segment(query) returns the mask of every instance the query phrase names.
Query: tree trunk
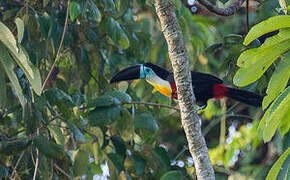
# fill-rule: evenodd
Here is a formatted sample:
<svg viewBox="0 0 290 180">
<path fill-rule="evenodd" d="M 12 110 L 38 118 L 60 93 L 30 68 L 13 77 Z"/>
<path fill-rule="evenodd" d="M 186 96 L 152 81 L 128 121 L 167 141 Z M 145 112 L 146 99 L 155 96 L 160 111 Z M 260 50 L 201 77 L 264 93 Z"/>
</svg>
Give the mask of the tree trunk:
<svg viewBox="0 0 290 180">
<path fill-rule="evenodd" d="M 158 17 L 160 21 L 161 29 L 164 35 L 168 45 L 169 58 L 170 58 L 172 65 L 176 84 L 181 116 L 182 124 L 185 132 L 189 147 L 190 152 L 193 158 L 197 176 L 198 180 L 209 179 L 215 179 L 214 171 L 209 158 L 208 151 L 205 141 L 204 137 L 202 135 L 199 121 L 201 121 L 195 110 L 195 99 L 191 83 L 191 78 L 190 74 L 188 57 L 186 48 L 183 40 L 182 33 L 177 20 L 171 0 L 155 0 L 154 3 Z"/>
</svg>

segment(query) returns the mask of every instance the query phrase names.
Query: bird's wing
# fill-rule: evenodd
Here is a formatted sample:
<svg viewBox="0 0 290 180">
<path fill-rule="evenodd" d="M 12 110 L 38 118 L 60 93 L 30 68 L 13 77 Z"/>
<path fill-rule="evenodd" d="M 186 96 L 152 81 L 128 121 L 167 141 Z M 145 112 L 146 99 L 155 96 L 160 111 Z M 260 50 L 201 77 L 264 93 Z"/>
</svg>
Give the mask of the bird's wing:
<svg viewBox="0 0 290 180">
<path fill-rule="evenodd" d="M 195 72 L 191 71 L 192 81 L 193 86 L 203 85 L 206 84 L 222 84 L 223 82 L 222 80 L 217 77 L 213 76 L 213 75 L 197 72 Z"/>
</svg>

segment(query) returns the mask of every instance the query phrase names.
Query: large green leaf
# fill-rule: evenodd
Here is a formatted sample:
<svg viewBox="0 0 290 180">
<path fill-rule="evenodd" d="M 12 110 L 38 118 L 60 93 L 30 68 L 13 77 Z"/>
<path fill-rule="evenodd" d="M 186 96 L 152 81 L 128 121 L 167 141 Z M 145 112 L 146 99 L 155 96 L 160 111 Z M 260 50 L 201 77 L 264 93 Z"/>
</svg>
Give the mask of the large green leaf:
<svg viewBox="0 0 290 180">
<path fill-rule="evenodd" d="M 286 28 L 288 29 L 283 30 L 278 34 L 272 37 L 268 38 L 262 46 L 248 50 L 242 53 L 238 59 L 237 65 L 240 67 L 235 76 L 233 81 L 235 85 L 240 86 L 245 86 L 255 81 L 260 78 L 263 74 L 276 59 L 281 55 L 286 52 L 290 49 L 290 28 Z"/>
<path fill-rule="evenodd" d="M 271 106 L 264 115 L 266 118 L 265 124 L 263 132 L 263 138 L 265 142 L 266 142 L 270 141 L 279 125 L 281 121 L 290 110 L 290 86 L 286 89 L 285 89 L 283 93 L 275 100 Z M 290 123 L 290 118 L 287 118 L 286 116 L 288 123 Z"/>
<path fill-rule="evenodd" d="M 11 57 L 7 51 L 7 50 L 0 41 L 0 63 L 2 63 L 2 66 L 6 73 L 11 83 L 22 106 L 24 106 L 26 102 L 26 100 L 23 95 L 22 90 L 22 89 L 19 82 L 16 74 L 14 71 L 15 65 L 12 58 Z"/>
<path fill-rule="evenodd" d="M 285 160 L 286 160 L 290 153 L 290 148 L 288 148 L 280 157 L 275 163 L 270 170 L 266 178 L 266 180 L 272 180 L 276 179 L 276 178 L 278 174 L 281 170 L 282 165 Z"/>
<path fill-rule="evenodd" d="M 108 107 L 98 107 L 94 109 L 95 110 L 89 112 L 89 116 L 88 118 L 92 126 L 103 126 L 108 125 L 112 123 L 118 119 L 119 117 L 120 112 L 120 108 L 115 106 L 112 106 Z"/>
<path fill-rule="evenodd" d="M 278 16 L 272 17 L 252 27 L 249 32 L 245 38 L 243 44 L 246 45 L 250 44 L 252 41 L 261 36 L 267 33 L 274 31 L 278 29 L 290 27 L 290 15 L 285 15 L 281 16 Z"/>
<path fill-rule="evenodd" d="M 4 24 L 0 22 L 0 40 L 9 51 L 15 61 L 22 70 L 29 81 L 33 89 L 36 93 L 38 95 L 42 94 L 41 93 L 41 80 L 39 70 L 30 62 L 29 57 L 24 48 L 20 45 L 19 46 L 18 44 L 19 48 L 17 46 L 16 41 L 12 33 Z"/>
<path fill-rule="evenodd" d="M 290 77 L 290 52 L 288 52 L 281 60 L 275 70 L 268 84 L 267 91 L 266 89 L 267 96 L 264 97 L 263 102 L 263 106 L 262 104 L 263 109 L 267 108 L 268 106 L 285 88 L 286 87 Z"/>
<path fill-rule="evenodd" d="M 15 21 L 17 28 L 17 39 L 19 44 L 21 43 L 23 38 L 24 32 L 24 23 L 22 19 L 18 18 L 16 18 Z"/>
</svg>

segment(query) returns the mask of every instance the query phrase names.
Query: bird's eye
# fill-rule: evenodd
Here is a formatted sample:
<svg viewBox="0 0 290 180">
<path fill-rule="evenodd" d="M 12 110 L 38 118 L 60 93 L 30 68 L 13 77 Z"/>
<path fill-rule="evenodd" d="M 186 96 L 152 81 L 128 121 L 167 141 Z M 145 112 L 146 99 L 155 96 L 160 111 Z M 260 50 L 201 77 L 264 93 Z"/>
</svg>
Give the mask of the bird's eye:
<svg viewBox="0 0 290 180">
<path fill-rule="evenodd" d="M 146 69 L 146 71 L 148 74 L 150 70 L 148 69 Z"/>
</svg>

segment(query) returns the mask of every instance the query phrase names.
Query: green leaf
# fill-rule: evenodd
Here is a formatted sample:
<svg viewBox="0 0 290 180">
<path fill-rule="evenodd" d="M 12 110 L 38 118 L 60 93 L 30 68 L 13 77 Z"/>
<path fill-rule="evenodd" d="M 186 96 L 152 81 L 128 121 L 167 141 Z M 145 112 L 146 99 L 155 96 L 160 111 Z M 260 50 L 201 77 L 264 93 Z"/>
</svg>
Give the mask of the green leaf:
<svg viewBox="0 0 290 180">
<path fill-rule="evenodd" d="M 84 143 L 86 142 L 86 138 L 85 137 L 78 127 L 74 124 L 73 123 L 69 123 L 71 129 L 77 142 L 80 143 Z"/>
<path fill-rule="evenodd" d="M 31 134 L 35 133 L 40 124 L 41 119 L 42 121 L 42 116 L 41 114 L 35 105 L 29 102 L 27 103 L 26 103 L 23 109 L 22 116 L 23 116 L 23 120 L 25 123 L 26 133 L 27 135 L 31 135 Z"/>
<path fill-rule="evenodd" d="M 22 19 L 18 18 L 16 18 L 15 21 L 17 28 L 17 39 L 19 44 L 21 43 L 23 38 L 24 32 L 24 23 Z"/>
<path fill-rule="evenodd" d="M 2 66 L 6 73 L 14 89 L 19 100 L 21 105 L 24 106 L 26 102 L 26 100 L 23 95 L 22 90 L 22 89 L 19 82 L 16 74 L 14 71 L 15 65 L 12 58 L 11 57 L 8 53 L 6 48 L 4 47 L 2 43 L 0 43 L 0 63 L 2 63 Z"/>
<path fill-rule="evenodd" d="M 261 36 L 267 33 L 274 31 L 278 29 L 290 27 L 290 16 L 288 15 L 284 15 L 282 16 L 278 16 L 272 17 L 252 27 L 247 35 L 244 40 L 243 44 L 246 45 L 250 44 L 252 41 Z"/>
<path fill-rule="evenodd" d="M 119 120 L 118 120 L 116 124 L 116 128 L 117 128 L 119 133 L 123 140 L 127 142 L 131 140 L 134 133 L 134 124 L 133 119 L 131 115 L 128 110 L 124 109 L 122 109 L 121 112 L 121 116 Z"/>
<path fill-rule="evenodd" d="M 52 133 L 53 137 L 57 144 L 62 145 L 64 146 L 65 144 L 65 138 L 63 134 L 61 129 L 58 127 L 53 125 L 49 125 L 48 127 L 50 132 Z"/>
<path fill-rule="evenodd" d="M 41 153 L 50 158 L 61 159 L 63 158 L 65 154 L 64 155 L 64 150 L 62 146 L 57 144 L 52 141 L 48 140 L 45 136 L 39 135 L 41 136 L 36 137 L 33 142 L 34 142 L 35 146 L 38 148 Z"/>
<path fill-rule="evenodd" d="M 262 106 L 264 111 L 268 106 L 285 88 L 286 87 L 290 77 L 290 52 L 288 52 L 281 60 L 278 65 L 275 69 L 274 73 L 273 73 L 269 82 L 268 85 L 266 92 L 267 96 L 264 97 Z"/>
<path fill-rule="evenodd" d="M 158 126 L 155 120 L 152 116 L 148 114 L 143 113 L 139 115 L 134 119 L 134 127 L 137 129 L 143 129 L 148 131 L 152 133 L 154 133 L 158 131 Z"/>
<path fill-rule="evenodd" d="M 281 167 L 284 161 L 286 160 L 290 153 L 290 148 L 288 148 L 279 158 L 272 167 L 269 172 L 266 178 L 266 180 L 271 180 L 276 179 L 276 178 L 278 174 L 281 170 Z"/>
<path fill-rule="evenodd" d="M 4 155 L 9 156 L 9 155 L 18 154 L 22 151 L 26 149 L 31 143 L 32 141 L 29 139 L 18 139 L 20 140 L 11 141 L 7 141 L 1 140 L 0 143 L 0 155 Z"/>
<path fill-rule="evenodd" d="M 88 108 L 95 107 L 108 107 L 112 105 L 119 105 L 120 103 L 120 101 L 116 98 L 106 94 L 106 95 L 101 96 L 94 99 L 93 100 L 89 101 L 87 106 Z"/>
<path fill-rule="evenodd" d="M 143 157 L 137 154 L 133 154 L 131 157 L 135 165 L 135 175 L 138 176 L 139 176 L 144 173 L 146 165 L 146 161 L 142 158 Z"/>
<path fill-rule="evenodd" d="M 80 5 L 76 2 L 71 2 L 69 12 L 70 10 L 69 14 L 70 16 L 70 20 L 73 22 L 81 13 Z"/>
<path fill-rule="evenodd" d="M 288 154 L 288 156 L 284 161 L 282 165 L 281 169 L 277 177 L 277 179 L 286 180 L 290 178 L 290 170 L 289 172 L 290 166 L 290 157 Z"/>
<path fill-rule="evenodd" d="M 279 125 L 282 119 L 290 110 L 290 85 L 288 88 L 284 90 L 284 91 L 274 102 L 264 115 L 265 116 L 266 116 L 265 124 L 263 132 L 263 138 L 265 142 L 266 142 L 270 141 L 275 132 Z M 290 123 L 290 119 L 288 117 L 288 123 Z M 265 117 L 261 118 L 264 119 L 264 118 Z"/>
<path fill-rule="evenodd" d="M 18 49 L 16 41 L 13 34 L 5 24 L 3 24 L 0 20 L 0 41 L 11 51 L 19 52 L 18 51 Z"/>
<path fill-rule="evenodd" d="M 163 175 L 162 176 L 160 179 L 161 180 L 182 180 L 183 178 L 182 179 L 182 175 L 181 171 L 177 170 L 172 170 L 174 171 L 170 171 L 166 173 Z"/>
<path fill-rule="evenodd" d="M 274 36 L 267 39 L 264 44 L 259 47 L 248 50 L 242 53 L 238 59 L 237 65 L 240 67 L 234 77 L 233 81 L 235 85 L 240 86 L 245 86 L 255 81 L 260 78 L 263 74 L 276 59 L 281 55 L 286 52 L 290 49 L 290 28 L 283 30 L 278 34 Z"/>
<path fill-rule="evenodd" d="M 78 177 L 79 177 L 87 173 L 88 169 L 89 161 L 89 155 L 88 151 L 87 151 L 80 149 L 76 152 L 76 155 L 74 156 L 73 171 L 75 176 Z"/>
<path fill-rule="evenodd" d="M 284 135 L 287 133 L 288 133 L 288 132 L 290 128 L 289 118 L 290 116 L 290 111 L 287 111 L 287 114 L 286 112 L 283 118 L 280 119 L 282 119 L 280 125 L 281 134 Z"/>
<path fill-rule="evenodd" d="M 124 161 L 125 161 L 124 157 L 119 154 L 114 153 L 111 153 L 107 154 L 108 157 L 117 170 L 118 171 L 118 175 L 124 168 Z"/>
<path fill-rule="evenodd" d="M 168 171 L 170 168 L 170 159 L 165 149 L 161 147 L 157 146 L 155 146 L 152 152 L 153 152 L 153 156 L 158 160 L 166 171 Z"/>
<path fill-rule="evenodd" d="M 128 38 L 125 32 L 122 28 L 119 23 L 112 18 L 109 18 L 107 24 L 107 28 L 109 33 L 108 34 L 116 44 L 121 45 L 119 46 L 123 49 L 127 49 L 130 45 L 129 39 Z"/>
<path fill-rule="evenodd" d="M 94 109 L 95 110 L 89 112 L 89 116 L 88 118 L 92 126 L 103 126 L 108 125 L 112 123 L 118 119 L 119 117 L 120 112 L 120 108 L 118 107 L 113 106 L 111 107 L 98 107 Z"/>
<path fill-rule="evenodd" d="M 115 90 L 114 91 L 110 91 L 106 93 L 106 94 L 116 98 L 121 102 L 127 103 L 131 103 L 132 101 L 132 99 L 130 95 L 121 91 Z"/>
<path fill-rule="evenodd" d="M 0 178 L 1 178 L 5 179 L 3 178 L 8 177 L 9 173 L 9 168 L 5 167 L 4 165 L 0 164 Z"/>
<path fill-rule="evenodd" d="M 126 146 L 124 142 L 120 137 L 115 135 L 116 136 L 112 136 L 111 139 L 112 142 L 115 147 L 116 153 L 120 155 L 125 158 L 126 154 Z"/>
<path fill-rule="evenodd" d="M 43 0 L 43 7 L 46 7 L 50 0 Z"/>
<path fill-rule="evenodd" d="M 90 3 L 91 3 L 91 7 L 90 10 L 92 18 L 99 23 L 101 22 L 102 18 L 102 16 L 98 8 L 95 3 L 91 0 Z"/>
<path fill-rule="evenodd" d="M 0 86 L 0 109 L 4 107 L 6 105 L 7 101 L 7 96 L 6 92 L 7 94 L 6 85 L 6 78 L 3 67 L 2 66 L 1 61 L 0 63 L 0 83 L 1 81 Z M 0 53 L 0 59 L 2 56 L 0 51 Z"/>
<path fill-rule="evenodd" d="M 22 70 L 29 81 L 33 89 L 36 93 L 38 95 L 42 94 L 41 93 L 41 80 L 39 70 L 30 62 L 29 57 L 26 52 L 24 48 L 20 45 L 19 46 L 20 48 L 17 47 L 15 38 L 14 37 L 12 33 L 4 24 L 0 22 L 0 39 L 6 48 L 8 48 L 13 58 L 18 65 Z"/>
</svg>

